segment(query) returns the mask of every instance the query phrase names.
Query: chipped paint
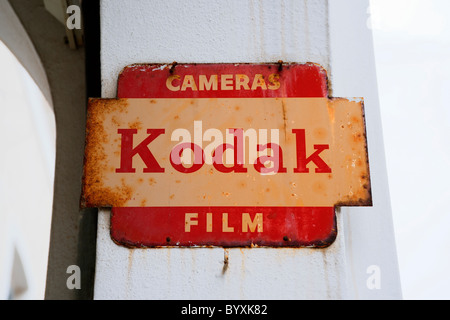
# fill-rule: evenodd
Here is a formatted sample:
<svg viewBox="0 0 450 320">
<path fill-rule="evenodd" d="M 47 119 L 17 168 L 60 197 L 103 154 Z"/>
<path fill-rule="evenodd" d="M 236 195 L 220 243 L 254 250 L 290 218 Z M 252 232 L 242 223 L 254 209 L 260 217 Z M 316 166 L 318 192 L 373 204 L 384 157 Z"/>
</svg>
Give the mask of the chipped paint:
<svg viewBox="0 0 450 320">
<path fill-rule="evenodd" d="M 121 179 L 116 186 L 105 186 L 104 181 L 108 173 L 111 173 L 110 166 L 105 160 L 109 157 L 104 147 L 115 143 L 107 133 L 103 125 L 109 113 L 112 116 L 111 121 L 117 124 L 117 120 L 114 114 L 126 113 L 128 103 L 127 100 L 117 99 L 106 100 L 90 99 L 88 110 L 88 116 L 86 132 L 87 137 L 85 150 L 84 163 L 83 186 L 81 202 L 81 207 L 88 207 L 92 206 L 101 207 L 111 207 L 114 205 L 123 204 L 132 197 L 133 192 L 133 188 L 125 183 L 125 180 Z"/>
<path fill-rule="evenodd" d="M 199 99 L 193 106 L 190 99 L 134 99 L 102 100 L 92 99 L 89 106 L 84 179 L 83 184 L 83 205 L 89 207 L 139 207 L 144 202 L 151 206 L 216 206 L 249 206 L 257 204 L 261 206 L 342 206 L 360 204 L 371 204 L 370 179 L 363 111 L 363 103 L 342 99 L 312 98 L 289 98 L 215 99 Z M 170 156 L 180 140 L 172 141 L 172 135 L 179 130 L 186 133 L 206 150 L 212 144 L 202 136 L 208 130 L 216 130 L 225 137 L 229 128 L 243 128 L 244 132 L 249 129 L 260 130 L 279 130 L 278 144 L 283 155 L 281 166 L 286 170 L 269 176 L 256 171 L 249 158 L 245 159 L 244 165 L 246 172 L 244 180 L 242 173 L 221 174 L 212 164 L 202 164 L 200 169 L 188 174 L 180 171 L 171 165 Z M 150 145 L 146 146 L 164 172 L 145 172 L 146 167 L 141 155 L 133 155 L 133 172 L 125 173 L 117 172 L 121 165 L 121 136 L 118 131 L 124 129 L 134 129 L 136 133 L 133 137 L 135 146 L 145 140 L 148 128 L 159 128 L 165 131 Z M 314 162 L 309 163 L 305 173 L 295 172 L 299 158 L 296 144 L 298 138 L 293 132 L 299 129 L 305 130 L 306 156 L 313 154 L 315 145 L 326 145 L 327 149 L 320 153 L 320 157 L 331 169 L 330 176 L 315 172 Z M 196 134 L 193 123 L 202 119 L 202 132 Z M 239 104 L 240 109 L 229 113 L 228 106 Z M 243 154 L 252 154 L 251 144 L 247 143 Z M 284 191 L 267 197 L 267 189 Z M 190 188 L 193 184 L 204 188 Z M 250 127 L 247 121 L 248 117 L 252 119 Z M 295 182 L 295 187 L 285 181 Z M 157 193 L 153 188 L 158 185 Z M 242 192 L 232 192 L 238 189 Z"/>
</svg>

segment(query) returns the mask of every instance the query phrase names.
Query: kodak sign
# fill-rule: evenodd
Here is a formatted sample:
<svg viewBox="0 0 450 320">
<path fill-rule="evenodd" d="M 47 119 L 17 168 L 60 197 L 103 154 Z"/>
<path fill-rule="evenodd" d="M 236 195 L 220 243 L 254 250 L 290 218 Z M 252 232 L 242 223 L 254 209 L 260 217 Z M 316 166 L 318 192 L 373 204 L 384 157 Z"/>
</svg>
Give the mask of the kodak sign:
<svg viewBox="0 0 450 320">
<path fill-rule="evenodd" d="M 117 99 L 89 99 L 82 204 L 86 207 L 112 207 L 111 236 L 116 243 L 132 247 L 193 246 L 257 246 L 326 247 L 336 238 L 335 206 L 371 206 L 370 178 L 367 151 L 363 99 L 328 98 L 326 71 L 316 64 L 280 64 L 133 65 L 124 69 L 119 78 Z"/>
</svg>

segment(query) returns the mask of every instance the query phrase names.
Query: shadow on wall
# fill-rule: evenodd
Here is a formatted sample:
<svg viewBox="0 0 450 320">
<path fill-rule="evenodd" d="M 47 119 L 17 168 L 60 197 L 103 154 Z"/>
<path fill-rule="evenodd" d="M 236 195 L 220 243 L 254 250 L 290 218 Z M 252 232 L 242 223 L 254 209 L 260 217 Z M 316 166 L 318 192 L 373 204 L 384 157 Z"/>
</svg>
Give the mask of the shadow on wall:
<svg viewBox="0 0 450 320">
<path fill-rule="evenodd" d="M 0 64 L 2 71 L 0 78 L 0 146 L 2 153 L 0 160 L 0 244 L 0 299 L 44 299 L 53 197 L 55 158 L 56 127 L 53 110 L 41 91 L 28 73 L 4 43 L 0 41 Z"/>
</svg>

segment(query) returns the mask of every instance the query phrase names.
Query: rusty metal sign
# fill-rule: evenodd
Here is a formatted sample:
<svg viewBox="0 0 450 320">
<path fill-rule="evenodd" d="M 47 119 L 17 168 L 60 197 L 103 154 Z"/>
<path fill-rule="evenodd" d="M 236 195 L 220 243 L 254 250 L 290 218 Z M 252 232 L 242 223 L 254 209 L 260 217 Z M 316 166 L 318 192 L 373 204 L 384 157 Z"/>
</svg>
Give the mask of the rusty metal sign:
<svg viewBox="0 0 450 320">
<path fill-rule="evenodd" d="M 326 247 L 336 238 L 335 206 L 371 206 L 370 178 L 367 151 L 363 99 L 328 98 L 326 71 L 316 64 L 278 64 L 135 65 L 125 68 L 118 79 L 118 99 L 89 99 L 82 204 L 86 207 L 112 207 L 111 236 L 117 244 L 135 247 L 192 246 L 241 246 Z"/>
</svg>

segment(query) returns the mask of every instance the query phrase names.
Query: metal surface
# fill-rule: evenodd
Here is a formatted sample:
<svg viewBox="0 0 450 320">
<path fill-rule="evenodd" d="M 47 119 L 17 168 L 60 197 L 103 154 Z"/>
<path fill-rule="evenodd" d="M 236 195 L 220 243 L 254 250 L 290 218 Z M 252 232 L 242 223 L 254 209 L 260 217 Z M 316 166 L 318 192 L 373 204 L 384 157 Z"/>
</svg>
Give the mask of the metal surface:
<svg viewBox="0 0 450 320">
<path fill-rule="evenodd" d="M 82 205 L 88 207 L 113 207 L 111 234 L 116 243 L 139 247 L 184 246 L 295 246 L 323 247 L 331 244 L 336 236 L 334 210 L 335 206 L 358 206 L 371 205 L 370 183 L 362 99 L 327 99 L 326 72 L 316 64 L 280 64 L 160 65 L 137 65 L 126 68 L 119 77 L 118 96 L 135 99 L 91 99 L 89 104 Z"/>
<path fill-rule="evenodd" d="M 190 207 L 157 207 L 150 210 L 146 208 L 116 208 L 112 209 L 111 228 L 112 237 L 116 243 L 130 247 L 194 246 L 255 247 L 271 246 L 296 247 L 326 247 L 335 240 L 337 234 L 334 209 L 330 207 L 225 207 L 200 207 L 195 209 L 196 213 L 185 216 L 187 212 L 191 212 L 194 208 Z"/>
</svg>

